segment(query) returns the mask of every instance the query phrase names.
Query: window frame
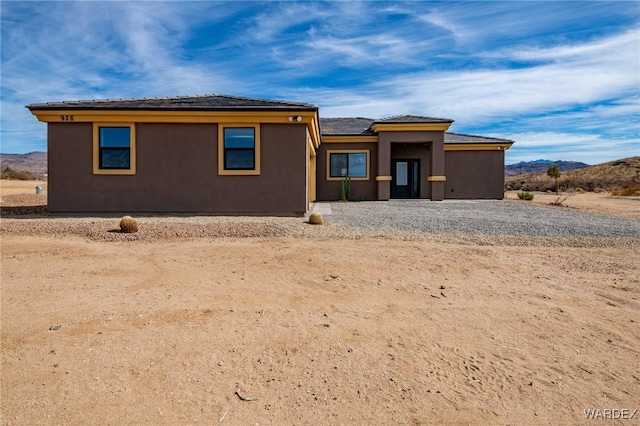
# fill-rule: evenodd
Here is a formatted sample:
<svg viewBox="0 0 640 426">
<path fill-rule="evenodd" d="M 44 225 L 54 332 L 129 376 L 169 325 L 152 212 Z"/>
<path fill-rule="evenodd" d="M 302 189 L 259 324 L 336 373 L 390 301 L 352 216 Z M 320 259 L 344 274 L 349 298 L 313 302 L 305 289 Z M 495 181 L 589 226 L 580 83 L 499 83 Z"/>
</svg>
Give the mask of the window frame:
<svg viewBox="0 0 640 426">
<path fill-rule="evenodd" d="M 355 149 L 349 149 L 345 150 L 327 150 L 326 163 L 326 181 L 341 181 L 347 176 L 342 176 L 338 177 L 334 176 L 331 176 L 331 154 L 366 154 L 366 175 L 363 177 L 350 177 L 352 181 L 366 181 L 370 180 L 370 150 L 366 149 L 359 150 Z M 348 168 L 348 162 L 347 165 Z"/>
<path fill-rule="evenodd" d="M 218 125 L 218 175 L 260 175 L 261 171 L 261 146 L 260 123 L 223 123 Z M 225 129 L 231 129 L 234 128 L 254 128 L 254 169 L 226 169 L 226 150 L 248 150 L 251 148 L 225 148 Z"/>
<path fill-rule="evenodd" d="M 136 140 L 135 123 L 121 123 L 93 122 L 93 175 L 136 175 Z M 104 128 L 107 127 L 129 128 L 129 168 L 100 168 L 100 161 L 102 149 L 100 145 L 100 128 Z"/>
</svg>

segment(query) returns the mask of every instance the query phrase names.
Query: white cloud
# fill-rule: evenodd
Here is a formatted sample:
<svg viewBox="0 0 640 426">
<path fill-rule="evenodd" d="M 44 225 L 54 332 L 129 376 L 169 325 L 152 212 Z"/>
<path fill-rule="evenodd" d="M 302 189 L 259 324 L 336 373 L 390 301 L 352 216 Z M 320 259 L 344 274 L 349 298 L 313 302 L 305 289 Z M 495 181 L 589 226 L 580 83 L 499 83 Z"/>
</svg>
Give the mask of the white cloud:
<svg viewBox="0 0 640 426">
<path fill-rule="evenodd" d="M 425 71 L 391 77 L 370 85 L 368 94 L 359 90 L 319 90 L 317 96 L 324 112 L 330 115 L 352 115 L 361 110 L 372 116 L 407 113 L 451 117 L 470 125 L 492 120 L 504 120 L 519 114 L 540 114 L 572 109 L 577 106 L 629 97 L 630 94 L 638 93 L 640 70 L 638 44 L 632 42 L 628 32 L 608 39 L 575 48 L 571 61 L 559 61 L 521 68 L 484 69 L 440 71 Z M 625 105 L 627 111 L 633 108 L 629 105 Z"/>
</svg>

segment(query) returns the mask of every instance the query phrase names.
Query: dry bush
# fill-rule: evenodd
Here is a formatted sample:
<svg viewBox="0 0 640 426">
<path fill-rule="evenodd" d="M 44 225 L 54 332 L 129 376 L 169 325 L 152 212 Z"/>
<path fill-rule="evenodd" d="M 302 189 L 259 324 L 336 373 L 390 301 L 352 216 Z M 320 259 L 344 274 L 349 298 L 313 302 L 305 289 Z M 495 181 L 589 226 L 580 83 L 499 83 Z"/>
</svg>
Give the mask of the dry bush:
<svg viewBox="0 0 640 426">
<path fill-rule="evenodd" d="M 640 182 L 631 182 L 620 188 L 617 187 L 612 189 L 612 195 L 617 196 L 640 196 Z"/>
<path fill-rule="evenodd" d="M 138 230 L 138 225 L 136 219 L 130 216 L 125 216 L 121 218 L 120 223 L 120 228 L 122 232 L 127 233 L 136 233 Z"/>
<path fill-rule="evenodd" d="M 309 224 L 318 225 L 322 225 L 323 223 L 323 219 L 321 213 L 317 212 L 313 212 L 309 217 Z"/>
<path fill-rule="evenodd" d="M 1 173 L 1 179 L 20 180 L 33 180 L 34 176 L 31 172 L 27 171 L 18 170 L 14 170 L 7 166 Z"/>
<path fill-rule="evenodd" d="M 565 201 L 569 198 L 576 195 L 578 193 L 572 190 L 567 192 L 558 193 L 557 196 L 554 201 L 549 204 L 559 206 L 563 206 Z"/>
</svg>

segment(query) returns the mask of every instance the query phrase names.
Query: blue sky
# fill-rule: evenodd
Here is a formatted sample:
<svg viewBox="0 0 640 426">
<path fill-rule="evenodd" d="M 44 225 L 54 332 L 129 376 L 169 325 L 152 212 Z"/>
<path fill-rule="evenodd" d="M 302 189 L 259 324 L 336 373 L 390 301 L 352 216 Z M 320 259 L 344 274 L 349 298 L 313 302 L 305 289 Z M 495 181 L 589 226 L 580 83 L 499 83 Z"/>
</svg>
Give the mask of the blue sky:
<svg viewBox="0 0 640 426">
<path fill-rule="evenodd" d="M 46 125 L 37 121 L 23 106 L 31 103 L 67 100 L 208 94 L 214 93 L 305 102 L 318 105 L 322 117 L 356 116 L 378 118 L 401 114 L 425 115 L 456 119 L 450 131 L 514 139 L 517 143 L 507 153 L 507 164 L 540 158 L 583 161 L 592 164 L 640 154 L 640 1 L 536 1 L 409 2 L 355 1 L 327 2 L 293 1 L 278 2 L 206 1 L 183 2 L 51 1 L 41 2 L 1 0 L 1 153 L 20 153 L 46 149 Z"/>
</svg>

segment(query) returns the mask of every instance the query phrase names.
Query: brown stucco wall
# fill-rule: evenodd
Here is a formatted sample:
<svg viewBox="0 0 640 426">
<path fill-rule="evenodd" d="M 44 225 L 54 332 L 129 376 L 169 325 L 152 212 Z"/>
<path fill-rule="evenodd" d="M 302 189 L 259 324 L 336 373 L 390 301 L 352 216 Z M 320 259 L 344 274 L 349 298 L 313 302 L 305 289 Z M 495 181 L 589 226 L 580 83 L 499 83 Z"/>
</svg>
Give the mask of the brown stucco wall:
<svg viewBox="0 0 640 426">
<path fill-rule="evenodd" d="M 218 176 L 217 124 L 136 124 L 137 162 L 136 176 L 92 175 L 92 123 L 50 123 L 48 127 L 49 177 L 49 211 L 54 212 L 81 212 L 85 213 L 120 212 L 174 212 L 226 214 L 303 214 L 307 209 L 306 169 L 307 165 L 306 128 L 305 124 L 261 124 L 261 176 Z"/>
<path fill-rule="evenodd" d="M 445 191 L 445 198 L 452 199 L 502 199 L 504 195 L 504 150 L 494 151 L 445 151 L 445 170 L 446 174 Z"/>
<path fill-rule="evenodd" d="M 351 185 L 352 191 L 351 200 L 377 200 L 376 170 L 378 169 L 378 148 L 376 143 L 325 143 L 320 145 L 317 152 L 316 177 L 316 197 L 318 201 L 334 201 L 340 199 L 340 195 L 341 181 L 326 181 L 327 174 L 326 169 L 328 160 L 327 155 L 328 150 L 370 150 L 369 159 L 370 163 L 369 180 L 365 181 L 352 181 Z"/>
</svg>

